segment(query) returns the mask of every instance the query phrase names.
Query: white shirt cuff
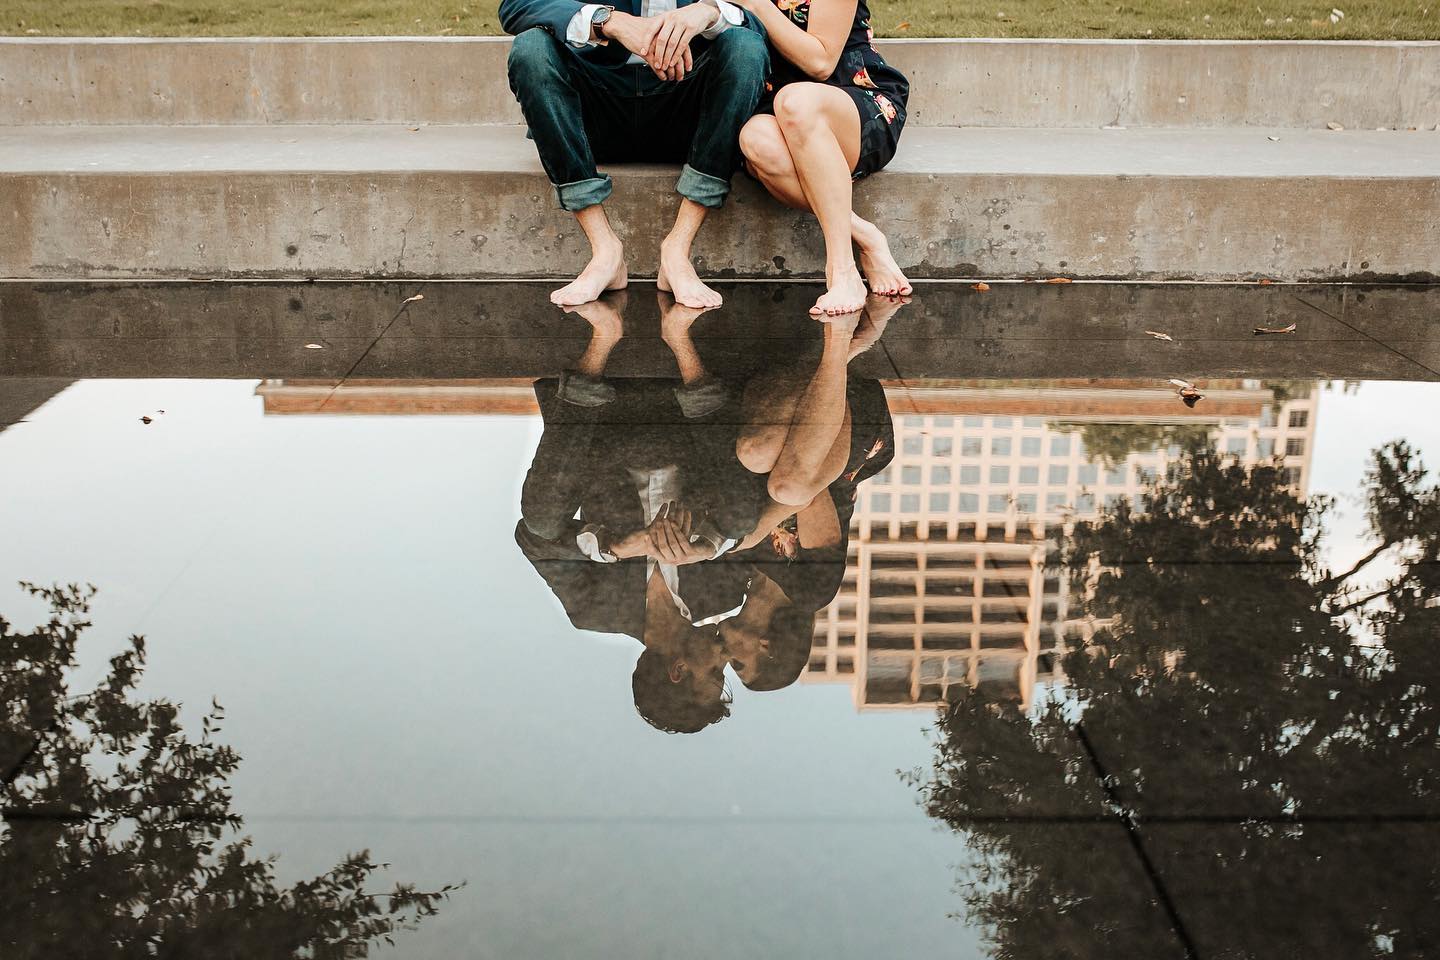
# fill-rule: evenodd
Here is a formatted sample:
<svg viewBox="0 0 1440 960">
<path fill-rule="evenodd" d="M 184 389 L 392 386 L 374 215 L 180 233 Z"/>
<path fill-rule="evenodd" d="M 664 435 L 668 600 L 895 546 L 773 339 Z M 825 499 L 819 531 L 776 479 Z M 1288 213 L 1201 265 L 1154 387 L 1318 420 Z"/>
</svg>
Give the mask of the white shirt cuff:
<svg viewBox="0 0 1440 960">
<path fill-rule="evenodd" d="M 597 46 L 591 39 L 592 22 L 594 14 L 604 4 L 585 4 L 569 22 L 566 33 L 566 41 L 575 47 L 582 47 Z"/>
<path fill-rule="evenodd" d="M 597 524 L 587 524 L 576 538 L 576 545 L 586 557 L 593 561 L 603 563 L 616 563 L 619 558 L 601 549 L 599 536 L 605 529 Z"/>
<path fill-rule="evenodd" d="M 723 0 L 715 0 L 720 14 L 714 25 L 702 32 L 701 35 L 704 39 L 713 40 L 726 30 L 734 26 L 741 26 L 744 22 L 744 15 L 742 10 L 734 5 Z"/>
</svg>

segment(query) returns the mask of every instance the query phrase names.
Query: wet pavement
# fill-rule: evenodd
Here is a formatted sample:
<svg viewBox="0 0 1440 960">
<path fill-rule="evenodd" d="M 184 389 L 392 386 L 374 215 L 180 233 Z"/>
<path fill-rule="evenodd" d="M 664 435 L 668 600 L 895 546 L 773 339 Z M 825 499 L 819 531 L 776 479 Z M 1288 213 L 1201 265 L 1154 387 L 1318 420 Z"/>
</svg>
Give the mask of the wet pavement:
<svg viewBox="0 0 1440 960">
<path fill-rule="evenodd" d="M 937 284 L 834 325 L 807 318 L 813 286 L 732 283 L 724 309 L 695 315 L 642 284 L 579 313 L 562 313 L 535 283 L 8 284 L 0 284 L 0 895 L 0 956 L 291 955 L 327 948 L 401 957 L 1429 957 L 1440 945 L 1440 492 L 1421 462 L 1440 458 L 1440 295 L 1427 287 Z"/>
</svg>

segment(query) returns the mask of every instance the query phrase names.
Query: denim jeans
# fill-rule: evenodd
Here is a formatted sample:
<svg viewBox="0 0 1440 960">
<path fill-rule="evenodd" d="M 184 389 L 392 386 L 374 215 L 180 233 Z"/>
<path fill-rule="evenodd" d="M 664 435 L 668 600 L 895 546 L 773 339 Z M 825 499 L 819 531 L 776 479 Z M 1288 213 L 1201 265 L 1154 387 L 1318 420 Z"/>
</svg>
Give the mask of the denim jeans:
<svg viewBox="0 0 1440 960">
<path fill-rule="evenodd" d="M 663 82 L 646 65 L 597 66 L 576 55 L 546 30 L 534 27 L 516 36 L 509 58 L 509 83 L 523 111 L 542 164 L 564 210 L 577 211 L 602 202 L 612 193 L 611 178 L 598 173 L 597 162 L 683 162 L 677 193 L 706 207 L 721 207 L 741 161 L 738 134 L 757 106 L 770 65 L 765 37 L 751 29 L 731 28 L 707 44 L 684 79 Z"/>
</svg>

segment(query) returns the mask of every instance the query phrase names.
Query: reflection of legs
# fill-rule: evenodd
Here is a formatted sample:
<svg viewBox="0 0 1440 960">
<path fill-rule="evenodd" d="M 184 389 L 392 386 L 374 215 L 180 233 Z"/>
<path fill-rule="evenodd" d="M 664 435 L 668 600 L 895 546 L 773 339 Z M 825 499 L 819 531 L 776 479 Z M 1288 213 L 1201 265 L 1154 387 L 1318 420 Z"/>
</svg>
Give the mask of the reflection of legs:
<svg viewBox="0 0 1440 960">
<path fill-rule="evenodd" d="M 758 115 L 750 120 L 741 133 L 740 144 L 751 172 L 774 197 L 787 206 L 806 211 L 810 210 L 788 145 L 776 119 L 768 115 Z M 860 263 L 872 293 L 891 295 L 909 294 L 914 289 L 892 256 L 887 240 L 880 228 L 851 211 L 851 235 L 860 255 Z"/>
<path fill-rule="evenodd" d="M 592 326 L 591 339 L 585 351 L 573 366 L 575 372 L 591 377 L 602 377 L 611 352 L 623 337 L 623 325 L 622 312 L 625 302 L 625 293 L 618 294 L 588 303 L 574 306 L 570 311 L 585 319 Z"/>
<path fill-rule="evenodd" d="M 844 91 L 826 84 L 805 82 L 788 85 L 777 93 L 774 106 L 780 130 L 789 148 L 803 193 L 819 222 L 825 240 L 827 292 L 817 302 L 812 313 L 836 315 L 857 310 L 863 305 L 866 290 L 853 255 L 851 227 L 852 201 L 851 171 L 858 161 L 860 145 L 860 118 L 854 102 Z"/>
<path fill-rule="evenodd" d="M 806 382 L 798 377 L 779 375 L 772 378 L 761 376 L 754 379 L 747 385 L 742 399 L 741 414 L 742 427 L 737 443 L 737 458 L 751 473 L 768 474 L 773 470 L 783 448 Z"/>
<path fill-rule="evenodd" d="M 769 490 L 771 498 L 780 503 L 797 506 L 806 505 L 841 473 L 848 458 L 850 442 L 850 420 L 846 392 L 850 342 L 859 318 L 857 314 L 849 314 L 827 327 L 825 345 L 819 365 L 797 402 L 794 417 L 780 454 L 770 475 Z"/>
<path fill-rule="evenodd" d="M 662 292 L 659 296 L 662 340 L 668 345 L 676 359 L 683 385 L 690 386 L 706 378 L 707 374 L 690 334 L 690 329 L 695 320 L 705 312 L 707 308 L 696 308 L 683 305 Z"/>
<path fill-rule="evenodd" d="M 601 204 L 612 191 L 610 178 L 599 176 L 585 122 L 587 88 L 577 60 L 560 48 L 559 42 L 538 27 L 518 35 L 513 43 L 508 62 L 510 86 L 520 104 L 547 176 L 555 186 L 561 207 L 575 214 L 591 245 L 592 259 L 576 280 L 552 294 L 552 301 L 563 306 L 592 301 L 605 290 L 622 288 L 627 281 L 622 245 L 609 223 Z M 589 95 L 592 108 L 604 99 Z"/>
</svg>

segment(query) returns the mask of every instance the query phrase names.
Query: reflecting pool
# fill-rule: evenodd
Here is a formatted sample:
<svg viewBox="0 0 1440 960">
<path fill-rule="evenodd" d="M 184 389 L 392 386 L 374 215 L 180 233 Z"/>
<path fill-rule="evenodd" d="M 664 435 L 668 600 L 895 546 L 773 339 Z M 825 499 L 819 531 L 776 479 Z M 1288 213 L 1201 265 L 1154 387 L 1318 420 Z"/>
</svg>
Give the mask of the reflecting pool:
<svg viewBox="0 0 1440 960">
<path fill-rule="evenodd" d="M 303 955 L 430 957 L 1424 957 L 1440 949 L 1440 523 L 1440 363 L 1437 295 L 1423 287 L 921 285 L 915 297 L 825 325 L 807 317 L 813 287 L 736 282 L 719 311 L 688 311 L 644 284 L 572 313 L 550 307 L 539 284 L 10 284 L 0 284 L 0 884 L 0 955 Z"/>
</svg>

